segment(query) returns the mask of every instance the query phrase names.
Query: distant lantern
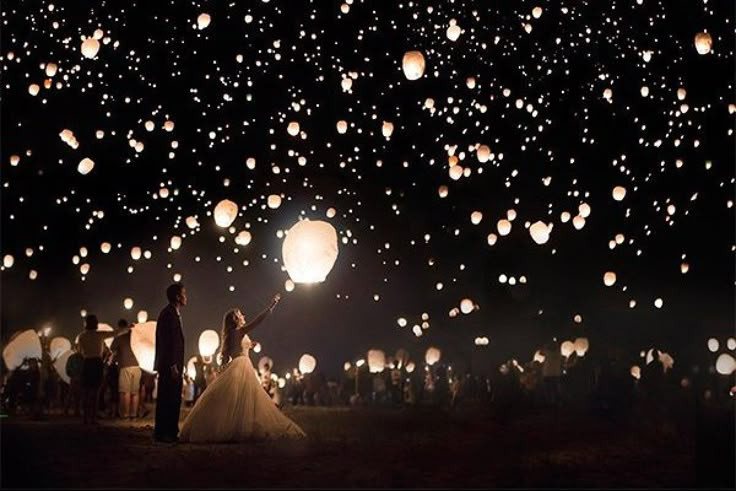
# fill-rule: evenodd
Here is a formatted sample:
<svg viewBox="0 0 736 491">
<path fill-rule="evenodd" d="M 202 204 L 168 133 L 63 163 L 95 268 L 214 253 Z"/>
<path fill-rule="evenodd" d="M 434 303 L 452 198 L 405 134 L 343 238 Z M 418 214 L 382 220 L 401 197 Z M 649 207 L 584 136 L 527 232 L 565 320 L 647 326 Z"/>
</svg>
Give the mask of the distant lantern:
<svg viewBox="0 0 736 491">
<path fill-rule="evenodd" d="M 326 210 L 326 214 L 327 218 L 334 218 L 336 215 L 336 211 L 334 207 L 331 207 Z"/>
<path fill-rule="evenodd" d="M 129 298 L 125 298 L 123 304 L 125 309 L 127 310 L 131 310 L 134 304 L 134 303 L 133 299 L 128 297 Z"/>
<path fill-rule="evenodd" d="M 456 23 L 455 19 L 451 19 L 450 24 L 446 31 L 446 35 L 448 39 L 454 42 L 458 39 L 462 32 L 461 27 Z"/>
<path fill-rule="evenodd" d="M 394 130 L 394 124 L 390 122 L 384 121 L 382 127 L 382 135 L 386 138 L 390 138 Z"/>
<path fill-rule="evenodd" d="M 95 58 L 98 53 L 100 48 L 100 44 L 98 40 L 93 38 L 86 38 L 82 43 L 81 47 L 81 51 L 84 57 L 91 59 Z"/>
<path fill-rule="evenodd" d="M 39 93 L 40 89 L 39 85 L 34 83 L 32 84 L 30 84 L 28 88 L 28 92 L 31 96 L 35 96 Z"/>
<path fill-rule="evenodd" d="M 341 120 L 336 123 L 336 127 L 339 134 L 345 134 L 347 130 L 348 126 L 347 122 L 345 120 Z"/>
<path fill-rule="evenodd" d="M 86 175 L 93 170 L 95 164 L 92 160 L 88 158 L 83 158 L 79 163 L 77 169 L 78 172 L 83 175 Z"/>
<path fill-rule="evenodd" d="M 202 30 L 208 27 L 211 21 L 211 19 L 210 15 L 206 13 L 201 13 L 197 18 L 197 24 L 199 29 Z"/>
<path fill-rule="evenodd" d="M 464 170 L 462 166 L 458 165 L 455 165 L 449 168 L 449 175 L 452 180 L 458 180 L 463 176 L 463 172 Z"/>
<path fill-rule="evenodd" d="M 609 287 L 614 285 L 616 282 L 616 273 L 610 271 L 605 273 L 603 278 L 604 282 L 605 285 Z"/>
<path fill-rule="evenodd" d="M 303 374 L 307 374 L 312 373 L 315 369 L 317 364 L 317 360 L 312 355 L 308 354 L 304 354 L 300 357 L 298 365 L 299 371 Z"/>
<path fill-rule="evenodd" d="M 716 370 L 719 374 L 724 375 L 730 375 L 736 371 L 736 359 L 731 355 L 727 353 L 723 353 L 716 359 Z"/>
<path fill-rule="evenodd" d="M 622 201 L 624 198 L 626 194 L 626 188 L 622 186 L 616 186 L 615 188 L 614 186 L 612 193 L 614 200 L 618 201 Z"/>
<path fill-rule="evenodd" d="M 612 97 L 612 91 L 610 88 L 606 88 L 603 93 L 603 96 L 605 99 L 610 101 L 610 100 Z"/>
<path fill-rule="evenodd" d="M 197 378 L 196 365 L 197 358 L 196 356 L 192 356 L 187 363 L 186 368 L 186 373 L 190 378 L 194 380 Z"/>
<path fill-rule="evenodd" d="M 483 216 L 482 212 L 478 211 L 474 211 L 471 215 L 471 223 L 474 225 L 478 225 L 482 220 Z"/>
<path fill-rule="evenodd" d="M 480 163 L 484 163 L 488 161 L 490 158 L 491 152 L 490 148 L 486 145 L 479 145 L 477 151 L 477 158 Z"/>
<path fill-rule="evenodd" d="M 386 366 L 386 357 L 384 351 L 380 350 L 373 349 L 368 351 L 367 356 L 367 361 L 370 373 L 379 373 L 383 372 Z"/>
<path fill-rule="evenodd" d="M 397 319 L 397 323 L 400 327 L 404 327 L 407 325 L 407 321 L 406 319 L 402 317 Z"/>
<path fill-rule="evenodd" d="M 639 366 L 637 365 L 633 365 L 630 370 L 630 373 L 633 378 L 637 380 L 640 380 L 641 376 L 641 370 Z"/>
<path fill-rule="evenodd" d="M 303 220 L 296 223 L 288 232 L 282 246 L 282 256 L 285 267 L 291 279 L 296 283 L 311 283 L 324 281 L 334 265 L 338 255 L 337 234 L 333 226 L 327 222 Z"/>
<path fill-rule="evenodd" d="M 663 301 L 661 298 L 657 298 L 654 303 L 655 307 L 659 309 L 661 309 L 663 305 Z"/>
<path fill-rule="evenodd" d="M 134 260 L 138 260 L 140 259 L 142 255 L 142 251 L 140 247 L 136 246 L 131 248 L 130 254 L 132 259 Z"/>
<path fill-rule="evenodd" d="M 588 339 L 584 337 L 580 337 L 575 339 L 574 343 L 574 348 L 577 356 L 582 357 L 586 354 L 589 348 L 589 343 Z"/>
<path fill-rule="evenodd" d="M 576 314 L 574 317 L 574 322 L 580 324 L 578 323 L 582 323 L 582 316 L 580 314 Z"/>
<path fill-rule="evenodd" d="M 736 338 L 730 337 L 732 338 L 728 338 L 727 343 L 727 348 L 730 350 L 736 350 Z"/>
<path fill-rule="evenodd" d="M 573 352 L 575 352 L 575 346 L 573 342 L 571 341 L 564 341 L 561 345 L 560 350 L 561 354 L 566 358 L 567 358 L 572 355 Z"/>
<path fill-rule="evenodd" d="M 534 355 L 533 360 L 535 362 L 542 364 L 546 361 L 546 356 L 539 350 L 537 350 Z"/>
<path fill-rule="evenodd" d="M 719 346 L 719 341 L 715 338 L 712 338 L 708 339 L 707 344 L 709 351 L 714 353 L 718 351 L 720 344 Z"/>
<path fill-rule="evenodd" d="M 686 274 L 689 270 L 689 265 L 687 262 L 683 262 L 680 267 L 681 271 L 682 274 Z"/>
<path fill-rule="evenodd" d="M 539 19 L 541 16 L 543 12 L 543 11 L 542 7 L 538 6 L 535 6 L 532 11 L 532 15 L 535 19 Z"/>
<path fill-rule="evenodd" d="M 14 264 L 14 256 L 10 255 L 11 254 L 6 254 L 3 258 L 3 266 L 6 268 L 11 268 Z"/>
<path fill-rule="evenodd" d="M 220 344 L 220 338 L 218 332 L 211 329 L 209 329 L 202 332 L 199 337 L 198 344 L 199 352 L 202 357 L 210 357 L 214 355 L 218 348 Z"/>
<path fill-rule="evenodd" d="M 103 323 L 99 323 L 98 326 L 97 332 L 112 332 L 114 329 L 109 324 Z M 104 342 L 107 347 L 107 348 L 111 348 L 114 337 L 112 336 L 107 338 L 106 339 L 105 337 Z M 76 344 L 78 341 L 78 337 L 75 341 Z"/>
<path fill-rule="evenodd" d="M 197 218 L 193 216 L 190 216 L 186 218 L 185 222 L 188 228 L 193 229 L 198 227 L 199 225 Z"/>
<path fill-rule="evenodd" d="M 578 208 L 580 216 L 584 218 L 588 218 L 590 215 L 591 211 L 591 207 L 586 203 L 581 203 Z"/>
<path fill-rule="evenodd" d="M 425 354 L 425 362 L 431 366 L 435 364 L 440 361 L 441 357 L 441 352 L 438 348 L 434 347 L 429 347 Z"/>
<path fill-rule="evenodd" d="M 144 370 L 150 373 L 154 373 L 154 368 L 156 332 L 156 321 L 150 321 L 141 324 L 137 324 L 131 331 L 131 348 L 137 359 L 139 366 Z"/>
<path fill-rule="evenodd" d="M 505 236 L 509 234 L 511 230 L 512 227 L 510 221 L 509 221 L 505 219 L 502 219 L 497 222 L 497 229 L 499 233 L 501 236 Z"/>
<path fill-rule="evenodd" d="M 470 89 L 474 89 L 476 85 L 476 81 L 475 77 L 467 77 L 466 80 L 466 86 Z"/>
<path fill-rule="evenodd" d="M 678 100 L 684 100 L 686 97 L 687 92 L 685 88 L 684 87 L 680 87 L 677 91 L 677 96 Z"/>
<path fill-rule="evenodd" d="M 245 231 L 241 231 L 236 237 L 235 240 L 236 244 L 240 245 L 241 246 L 245 246 L 249 244 L 251 242 L 252 238 L 251 234 L 249 231 L 243 230 Z"/>
<path fill-rule="evenodd" d="M 409 51 L 404 54 L 402 61 L 402 66 L 405 77 L 409 80 L 417 80 L 423 76 L 425 69 L 425 59 L 423 55 L 420 51 Z"/>
<path fill-rule="evenodd" d="M 272 209 L 276 209 L 280 207 L 282 200 L 280 196 L 276 194 L 270 194 L 267 199 L 267 203 L 268 207 Z"/>
<path fill-rule="evenodd" d="M 415 369 L 415 364 L 412 360 L 405 365 L 405 366 L 407 373 L 412 373 Z"/>
<path fill-rule="evenodd" d="M 550 233 L 550 229 L 547 224 L 541 221 L 537 221 L 529 227 L 529 231 L 531 236 L 535 243 L 541 245 L 546 243 L 549 239 Z"/>
<path fill-rule="evenodd" d="M 238 206 L 235 202 L 225 199 L 217 204 L 214 211 L 214 218 L 217 225 L 222 228 L 227 228 L 233 223 L 238 213 Z"/>
<path fill-rule="evenodd" d="M 300 126 L 298 122 L 294 121 L 293 121 L 288 124 L 287 129 L 288 134 L 292 136 L 296 136 L 299 134 L 300 130 Z"/>
<path fill-rule="evenodd" d="M 470 299 L 466 298 L 461 301 L 460 305 L 460 309 L 463 314 L 469 314 L 474 311 L 475 307 L 473 301 Z"/>
<path fill-rule="evenodd" d="M 111 244 L 108 242 L 103 242 L 100 247 L 102 253 L 107 254 L 111 251 Z"/>
<path fill-rule="evenodd" d="M 171 249 L 176 250 L 177 250 L 181 247 L 182 243 L 182 238 L 179 236 L 172 236 L 170 240 L 170 245 Z"/>
<path fill-rule="evenodd" d="M 584 227 L 586 222 L 585 218 L 580 215 L 578 215 L 573 218 L 573 225 L 576 230 L 580 230 Z"/>
<path fill-rule="evenodd" d="M 175 124 L 173 121 L 169 120 L 167 120 L 164 124 L 164 130 L 168 132 L 169 132 L 173 131 Z"/>
<path fill-rule="evenodd" d="M 53 338 L 50 343 L 49 348 L 49 353 L 53 361 L 56 359 L 65 352 L 71 349 L 72 346 L 70 341 L 65 337 L 59 336 Z"/>
<path fill-rule="evenodd" d="M 48 77 L 54 77 L 57 72 L 58 68 L 57 64 L 51 62 L 47 64 L 45 68 L 45 72 Z"/>
<path fill-rule="evenodd" d="M 694 41 L 696 49 L 699 55 L 703 55 L 707 54 L 711 51 L 712 47 L 712 38 L 710 34 L 705 32 L 701 32 L 695 35 Z"/>
<path fill-rule="evenodd" d="M 561 222 L 564 223 L 568 222 L 570 220 L 571 216 L 571 215 L 569 212 L 565 211 L 561 213 L 560 218 Z"/>
<path fill-rule="evenodd" d="M 153 121 L 149 120 L 144 123 L 144 125 L 145 129 L 150 132 L 151 132 L 154 130 L 155 126 Z"/>
<path fill-rule="evenodd" d="M 291 279 L 287 279 L 285 282 L 285 291 L 290 292 L 294 290 L 295 289 L 295 285 L 293 281 Z"/>
<path fill-rule="evenodd" d="M 440 198 L 444 198 L 448 196 L 449 192 L 448 187 L 445 185 L 441 185 L 438 189 L 438 193 Z"/>
<path fill-rule="evenodd" d="M 148 312 L 145 310 L 140 310 L 137 314 L 137 322 L 142 324 L 143 323 L 147 322 L 148 318 Z"/>
<path fill-rule="evenodd" d="M 487 237 L 487 242 L 489 246 L 492 246 L 496 244 L 498 238 L 496 234 L 492 233 L 489 233 Z"/>
<path fill-rule="evenodd" d="M 14 335 L 6 345 L 3 350 L 3 359 L 8 370 L 13 371 L 22 365 L 25 359 L 29 359 L 34 358 L 40 360 L 42 357 L 42 348 L 38 334 L 34 329 L 29 329 Z"/>
</svg>

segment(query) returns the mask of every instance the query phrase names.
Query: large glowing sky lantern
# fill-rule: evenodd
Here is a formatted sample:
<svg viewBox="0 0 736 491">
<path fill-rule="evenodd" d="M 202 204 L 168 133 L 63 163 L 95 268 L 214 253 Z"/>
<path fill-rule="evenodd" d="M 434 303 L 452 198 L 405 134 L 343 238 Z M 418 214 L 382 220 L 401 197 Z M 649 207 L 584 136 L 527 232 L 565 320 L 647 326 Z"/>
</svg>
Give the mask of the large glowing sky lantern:
<svg viewBox="0 0 736 491">
<path fill-rule="evenodd" d="M 284 265 L 292 281 L 296 283 L 312 283 L 324 281 L 333 267 L 338 255 L 337 234 L 333 226 L 327 222 L 321 221 L 302 220 L 295 224 L 288 232 L 282 246 L 282 254 Z"/>
<path fill-rule="evenodd" d="M 137 359 L 140 367 L 147 372 L 154 373 L 155 346 L 156 336 L 156 321 L 150 321 L 148 322 L 136 324 L 131 330 L 131 348 Z"/>
<path fill-rule="evenodd" d="M 19 333 L 12 337 L 3 350 L 3 359 L 6 365 L 9 370 L 14 370 L 21 366 L 25 358 L 35 358 L 40 360 L 42 356 L 42 349 L 39 337 L 35 330 L 30 329 Z"/>
<path fill-rule="evenodd" d="M 215 330 L 206 330 L 201 333 L 199 339 L 199 343 L 198 343 L 200 355 L 203 357 L 210 357 L 214 355 L 217 350 L 219 346 L 220 342 L 219 334 Z"/>
<path fill-rule="evenodd" d="M 54 367 L 56 371 L 60 377 L 65 383 L 69 384 L 71 380 L 69 376 L 66 371 L 66 365 L 69 358 L 74 352 L 70 350 L 67 350 L 56 358 L 54 362 Z"/>
<path fill-rule="evenodd" d="M 299 371 L 303 374 L 308 374 L 313 372 L 317 364 L 317 360 L 312 355 L 304 353 L 301 357 L 298 364 Z"/>
<path fill-rule="evenodd" d="M 232 224 L 237 216 L 238 212 L 238 205 L 234 202 L 226 199 L 220 201 L 216 206 L 214 210 L 214 218 L 216 223 L 219 227 L 226 228 Z"/>
<path fill-rule="evenodd" d="M 369 368 L 369 373 L 381 373 L 385 369 L 386 363 L 386 357 L 384 351 L 375 349 L 373 349 L 368 351 L 367 356 L 367 360 Z"/>
<path fill-rule="evenodd" d="M 423 76 L 426 64 L 423 54 L 419 51 L 409 51 L 404 54 L 402 61 L 402 66 L 405 77 L 409 80 L 417 80 Z"/>
<path fill-rule="evenodd" d="M 438 348 L 434 347 L 429 347 L 425 354 L 425 362 L 431 366 L 435 364 L 440 361 L 441 357 L 441 352 Z"/>
<path fill-rule="evenodd" d="M 50 353 L 52 360 L 55 360 L 61 355 L 65 352 L 71 349 L 71 342 L 67 338 L 59 336 L 52 339 L 50 343 Z"/>
</svg>

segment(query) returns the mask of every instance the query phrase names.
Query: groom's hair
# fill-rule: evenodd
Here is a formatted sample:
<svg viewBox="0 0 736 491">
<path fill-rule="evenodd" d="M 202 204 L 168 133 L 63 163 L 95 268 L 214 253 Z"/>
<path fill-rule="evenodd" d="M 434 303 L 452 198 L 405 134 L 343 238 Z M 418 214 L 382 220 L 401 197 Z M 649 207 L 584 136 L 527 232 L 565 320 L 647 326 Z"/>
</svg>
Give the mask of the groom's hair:
<svg viewBox="0 0 736 491">
<path fill-rule="evenodd" d="M 170 285 L 166 290 L 166 295 L 169 302 L 173 303 L 177 301 L 177 297 L 181 292 L 184 287 L 183 283 L 178 282 Z"/>
</svg>

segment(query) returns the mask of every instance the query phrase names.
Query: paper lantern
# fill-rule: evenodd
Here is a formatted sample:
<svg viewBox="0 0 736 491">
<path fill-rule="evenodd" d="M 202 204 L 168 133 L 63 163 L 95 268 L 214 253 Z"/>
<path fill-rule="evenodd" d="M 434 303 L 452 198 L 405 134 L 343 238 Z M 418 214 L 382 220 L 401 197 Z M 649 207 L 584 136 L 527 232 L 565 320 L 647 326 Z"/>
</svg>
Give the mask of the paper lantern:
<svg viewBox="0 0 736 491">
<path fill-rule="evenodd" d="M 461 301 L 460 305 L 460 309 L 463 314 L 468 314 L 474 311 L 475 307 L 473 301 L 470 299 L 466 298 Z"/>
<path fill-rule="evenodd" d="M 438 348 L 434 347 L 429 347 L 425 354 L 425 361 L 430 367 L 440 361 L 441 357 L 441 352 Z"/>
<path fill-rule="evenodd" d="M 8 254 L 3 257 L 3 266 L 6 268 L 11 268 L 14 264 L 14 258 L 12 255 Z"/>
<path fill-rule="evenodd" d="M 142 254 L 142 250 L 139 246 L 135 246 L 131 248 L 130 254 L 132 259 L 134 260 L 138 260 L 141 258 Z"/>
<path fill-rule="evenodd" d="M 19 333 L 13 336 L 3 350 L 3 359 L 8 369 L 13 370 L 17 369 L 23 362 L 25 358 L 35 358 L 40 360 L 42 357 L 42 349 L 39 337 L 35 330 L 30 329 Z"/>
<path fill-rule="evenodd" d="M 616 273 L 610 271 L 605 273 L 603 278 L 605 286 L 609 287 L 614 285 L 616 282 Z"/>
<path fill-rule="evenodd" d="M 28 92 L 31 96 L 35 96 L 39 93 L 40 89 L 39 85 L 34 83 L 28 86 Z M 11 165 L 17 165 L 17 163 L 13 164 Z"/>
<path fill-rule="evenodd" d="M 591 206 L 586 203 L 582 203 L 578 208 L 580 216 L 584 218 L 588 218 L 590 216 L 591 210 Z"/>
<path fill-rule="evenodd" d="M 341 120 L 336 123 L 336 127 L 339 134 L 345 134 L 347 130 L 348 126 L 347 122 L 343 120 Z"/>
<path fill-rule="evenodd" d="M 736 371 L 736 359 L 731 355 L 727 353 L 723 353 L 716 359 L 716 370 L 719 374 L 724 375 L 730 375 Z"/>
<path fill-rule="evenodd" d="M 191 379 L 195 379 L 197 374 L 195 362 L 197 361 L 197 357 L 196 356 L 192 356 L 188 361 L 186 365 L 186 373 Z"/>
<path fill-rule="evenodd" d="M 673 367 L 674 364 L 674 360 L 670 354 L 665 352 L 660 352 L 658 358 L 661 363 L 662 363 L 664 371 L 666 372 Z"/>
<path fill-rule="evenodd" d="M 292 291 L 295 289 L 295 285 L 293 281 L 291 279 L 287 279 L 285 282 L 285 289 L 287 292 L 291 292 Z"/>
<path fill-rule="evenodd" d="M 156 321 L 150 321 L 148 322 L 136 324 L 131 330 L 131 339 L 130 337 L 131 348 L 137 360 L 140 368 L 150 373 L 155 373 L 154 369 L 156 330 Z"/>
<path fill-rule="evenodd" d="M 446 31 L 446 35 L 448 39 L 454 42 L 458 39 L 461 34 L 462 30 L 460 26 L 454 23 L 453 24 L 454 18 L 450 25 Z"/>
<path fill-rule="evenodd" d="M 572 355 L 573 352 L 575 352 L 575 346 L 573 342 L 569 341 L 566 341 L 561 344 L 560 349 L 561 354 L 566 358 L 567 358 Z"/>
<path fill-rule="evenodd" d="M 103 323 L 99 323 L 98 326 L 97 332 L 112 332 L 114 329 L 109 324 Z M 107 348 L 111 348 L 114 337 L 105 338 L 104 343 L 107 347 Z M 75 345 L 77 341 L 75 339 Z"/>
<path fill-rule="evenodd" d="M 368 351 L 367 356 L 367 361 L 369 368 L 369 373 L 380 373 L 384 371 L 386 364 L 386 358 L 385 353 L 381 350 L 377 350 L 373 349 Z"/>
<path fill-rule="evenodd" d="M 108 254 L 111 250 L 112 247 L 110 243 L 108 242 L 103 242 L 100 247 L 101 251 L 105 254 Z"/>
<path fill-rule="evenodd" d="M 333 226 L 327 222 L 303 220 L 296 223 L 288 232 L 282 246 L 282 256 L 284 265 L 291 279 L 296 283 L 311 283 L 324 281 L 334 265 L 338 255 L 337 234 Z"/>
<path fill-rule="evenodd" d="M 440 198 L 444 198 L 448 196 L 449 191 L 447 186 L 443 185 L 441 185 L 438 189 L 438 193 L 440 197 Z"/>
<path fill-rule="evenodd" d="M 45 68 L 45 72 L 48 77 L 54 77 L 57 72 L 58 68 L 57 64 L 53 63 L 49 62 L 51 63 L 47 63 Z"/>
<path fill-rule="evenodd" d="M 533 18 L 537 19 L 540 18 L 543 12 L 543 11 L 542 7 L 538 6 L 537 6 L 533 8 L 532 13 Z"/>
<path fill-rule="evenodd" d="M 259 374 L 263 375 L 265 373 L 270 373 L 273 369 L 274 363 L 272 359 L 265 356 L 260 358 L 257 365 Z M 268 366 L 268 369 L 265 367 Z"/>
<path fill-rule="evenodd" d="M 661 298 L 657 298 L 656 300 L 655 298 L 654 304 L 657 309 L 661 309 L 663 305 L 663 301 Z"/>
<path fill-rule="evenodd" d="M 244 246 L 248 245 L 251 241 L 252 240 L 252 236 L 250 232 L 248 231 L 242 231 L 236 236 L 235 241 L 238 245 Z"/>
<path fill-rule="evenodd" d="M 709 351 L 714 353 L 718 351 L 720 345 L 719 344 L 718 340 L 715 338 L 712 338 L 708 339 L 707 344 Z"/>
<path fill-rule="evenodd" d="M 541 221 L 537 221 L 529 227 L 529 231 L 531 236 L 535 243 L 541 245 L 546 243 L 549 239 L 550 233 L 550 229 L 547 224 Z"/>
<path fill-rule="evenodd" d="M 497 222 L 497 229 L 499 233 L 499 235 L 504 236 L 508 235 L 510 232 L 512 227 L 511 222 L 505 219 L 502 219 Z"/>
<path fill-rule="evenodd" d="M 402 66 L 405 77 L 409 80 L 417 80 L 423 76 L 425 69 L 425 60 L 423 54 L 419 51 L 409 51 L 404 54 L 402 61 Z"/>
<path fill-rule="evenodd" d="M 172 250 L 177 250 L 181 247 L 182 243 L 182 238 L 179 236 L 172 236 L 170 240 L 170 246 Z"/>
<path fill-rule="evenodd" d="M 497 235 L 493 233 L 490 233 L 487 237 L 487 242 L 489 246 L 494 246 L 497 241 Z"/>
<path fill-rule="evenodd" d="M 626 194 L 626 188 L 622 186 L 617 186 L 613 188 L 612 195 L 615 201 L 622 201 L 624 198 Z"/>
<path fill-rule="evenodd" d="M 91 59 L 95 58 L 100 48 L 100 44 L 98 40 L 93 38 L 86 38 L 82 43 L 81 47 L 81 51 L 84 57 Z"/>
<path fill-rule="evenodd" d="M 206 13 L 201 13 L 197 18 L 197 24 L 199 29 L 202 30 L 208 27 L 211 21 L 211 19 L 210 15 Z"/>
<path fill-rule="evenodd" d="M 452 180 L 458 180 L 463 176 L 464 170 L 462 166 L 458 165 L 455 165 L 449 168 L 449 175 Z"/>
<path fill-rule="evenodd" d="M 193 229 L 197 228 L 199 225 L 197 218 L 193 216 L 190 216 L 186 218 L 185 222 L 188 228 Z"/>
<path fill-rule="evenodd" d="M 415 363 L 413 362 L 408 362 L 406 365 L 406 369 L 407 373 L 412 373 L 415 369 Z"/>
<path fill-rule="evenodd" d="M 477 158 L 480 163 L 484 163 L 488 161 L 490 158 L 491 152 L 490 148 L 486 145 L 479 145 L 477 149 L 477 153 L 476 154 Z"/>
<path fill-rule="evenodd" d="M 298 122 L 294 121 L 293 121 L 288 124 L 287 128 L 287 132 L 289 135 L 294 136 L 298 135 L 300 130 L 300 126 Z"/>
<path fill-rule="evenodd" d="M 730 350 L 736 350 L 736 338 L 730 337 L 732 338 L 728 338 L 727 343 L 727 348 Z"/>
<path fill-rule="evenodd" d="M 574 343 L 574 349 L 578 357 L 582 357 L 586 354 L 589 348 L 589 342 L 587 338 L 581 337 L 575 339 Z"/>
<path fill-rule="evenodd" d="M 537 350 L 534 355 L 533 360 L 535 362 L 542 364 L 546 361 L 546 356 L 539 350 Z"/>
<path fill-rule="evenodd" d="M 69 384 L 71 380 L 69 376 L 66 371 L 66 365 L 69 358 L 74 352 L 68 349 L 55 358 L 53 365 L 55 370 L 59 376 L 65 383 Z"/>
<path fill-rule="evenodd" d="M 630 372 L 631 376 L 637 380 L 640 380 L 641 376 L 641 370 L 639 366 L 635 365 L 633 365 L 630 370 Z"/>
<path fill-rule="evenodd" d="M 235 202 L 225 199 L 217 204 L 214 211 L 214 218 L 217 225 L 222 228 L 226 228 L 231 225 L 237 216 L 238 212 L 238 206 Z"/>
<path fill-rule="evenodd" d="M 317 360 L 313 356 L 309 354 L 304 354 L 300 357 L 298 365 L 299 371 L 303 374 L 307 374 L 312 373 L 315 369 L 317 364 Z"/>
<path fill-rule="evenodd" d="M 384 121 L 382 127 L 382 133 L 385 138 L 390 138 L 394 130 L 394 124 L 390 122 Z"/>
<path fill-rule="evenodd" d="M 695 35 L 694 41 L 696 49 L 699 55 L 703 55 L 707 54 L 711 51 L 712 47 L 712 38 L 710 34 L 705 32 L 701 32 Z"/>
<path fill-rule="evenodd" d="M 93 170 L 95 164 L 92 160 L 88 158 L 83 158 L 79 163 L 77 169 L 78 172 L 83 175 L 86 175 Z"/>
<path fill-rule="evenodd" d="M 682 274 L 686 274 L 689 270 L 689 265 L 687 262 L 683 262 L 680 267 L 681 271 Z"/>
<path fill-rule="evenodd" d="M 219 334 L 214 330 L 209 329 L 202 332 L 199 337 L 198 348 L 199 346 L 199 352 L 202 357 L 209 357 L 214 355 L 220 345 L 220 341 Z"/>
<path fill-rule="evenodd" d="M 398 368 L 405 367 L 409 362 L 409 353 L 405 349 L 401 348 L 397 350 L 394 356 Z"/>
<path fill-rule="evenodd" d="M 478 211 L 475 211 L 471 213 L 471 223 L 474 225 L 478 225 L 482 220 L 483 216 L 482 212 Z"/>
<path fill-rule="evenodd" d="M 270 194 L 267 199 L 267 203 L 268 207 L 272 209 L 276 209 L 280 207 L 282 200 L 281 196 L 274 194 Z"/>
<path fill-rule="evenodd" d="M 67 351 L 71 349 L 72 346 L 70 341 L 64 337 L 59 336 L 53 338 L 50 343 L 49 348 L 49 352 L 52 359 L 53 360 L 57 359 L 60 355 Z"/>
<path fill-rule="evenodd" d="M 134 304 L 133 299 L 128 297 L 129 298 L 125 298 L 123 304 L 125 309 L 127 310 L 131 310 Z"/>
</svg>

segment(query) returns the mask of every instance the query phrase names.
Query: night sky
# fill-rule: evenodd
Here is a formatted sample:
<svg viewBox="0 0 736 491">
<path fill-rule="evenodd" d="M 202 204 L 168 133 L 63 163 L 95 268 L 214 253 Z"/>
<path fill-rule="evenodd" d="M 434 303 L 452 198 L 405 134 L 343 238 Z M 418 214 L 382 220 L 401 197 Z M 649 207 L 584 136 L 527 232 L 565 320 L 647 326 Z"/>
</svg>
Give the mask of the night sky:
<svg viewBox="0 0 736 491">
<path fill-rule="evenodd" d="M 374 347 L 390 355 L 403 346 L 419 362 L 428 346 L 440 347 L 447 361 L 529 360 L 542 342 L 588 336 L 593 357 L 613 350 L 634 363 L 642 350 L 654 347 L 669 352 L 682 370 L 701 356 L 710 335 L 724 340 L 734 332 L 734 44 L 734 1 L 570 1 L 340 2 L 318 1 L 177 2 L 163 1 L 116 3 L 7 1 L 2 4 L 2 162 L 2 336 L 51 323 L 54 334 L 73 338 L 82 326 L 82 308 L 109 324 L 146 310 L 153 321 L 166 303 L 164 290 L 179 273 L 191 301 L 183 311 L 188 357 L 195 354 L 201 330 L 220 329 L 223 312 L 236 305 L 252 318 L 279 291 L 284 297 L 274 314 L 252 334 L 281 372 L 295 366 L 302 352 L 315 355 L 323 372 L 338 374 L 345 360 L 355 360 Z M 338 260 L 325 282 L 284 291 L 280 236 L 302 217 L 330 221 L 340 237 Z M 232 233 L 214 224 L 214 206 L 225 198 L 241 206 Z M 407 80 L 401 58 L 411 49 L 423 52 L 427 66 L 420 80 Z M 524 225 L 540 221 L 553 224 L 548 243 L 537 245 Z M 82 40 L 100 30 L 100 50 L 92 60 L 82 55 Z M 699 55 L 694 36 L 705 31 L 712 37 L 711 51 Z M 480 307 L 470 314 L 449 315 L 467 297 Z M 496 222 L 516 213 L 509 236 L 499 236 Z M 591 211 L 580 231 L 571 224 L 583 204 Z M 411 330 L 425 312 L 430 320 L 419 338 Z M 248 246 L 236 245 L 235 236 L 246 228 L 253 236 Z M 95 161 L 91 172 L 83 176 L 76 168 L 84 157 Z M 447 35 L 453 18 L 463 31 L 454 42 Z M 488 145 L 493 157 L 480 163 L 477 145 Z M 59 136 L 70 129 L 79 144 L 75 150 Z M 138 246 L 152 257 L 133 261 L 130 248 Z M 284 198 L 278 210 L 265 205 L 272 193 Z M 454 180 L 449 166 L 461 166 L 469 176 Z M 611 196 L 615 185 L 627 189 L 622 202 Z M 390 139 L 381 134 L 384 120 L 395 125 Z M 618 275 L 614 286 L 603 285 L 607 270 Z M 298 121 L 302 133 L 291 137 L 286 126 Z M 473 345 L 479 335 L 491 339 L 487 348 Z M 210 24 L 200 30 L 197 18 L 209 13 Z M 169 248 L 174 235 L 184 240 L 179 250 Z M 349 123 L 345 135 L 335 128 L 340 119 Z M 184 221 L 193 215 L 200 225 L 193 230 Z M 473 211 L 483 212 L 480 224 L 470 222 Z M 109 255 L 100 251 L 103 241 L 113 244 Z M 127 296 L 135 301 L 131 311 L 122 306 Z M 59 67 L 52 77 L 46 73 L 49 62 Z"/>
</svg>

